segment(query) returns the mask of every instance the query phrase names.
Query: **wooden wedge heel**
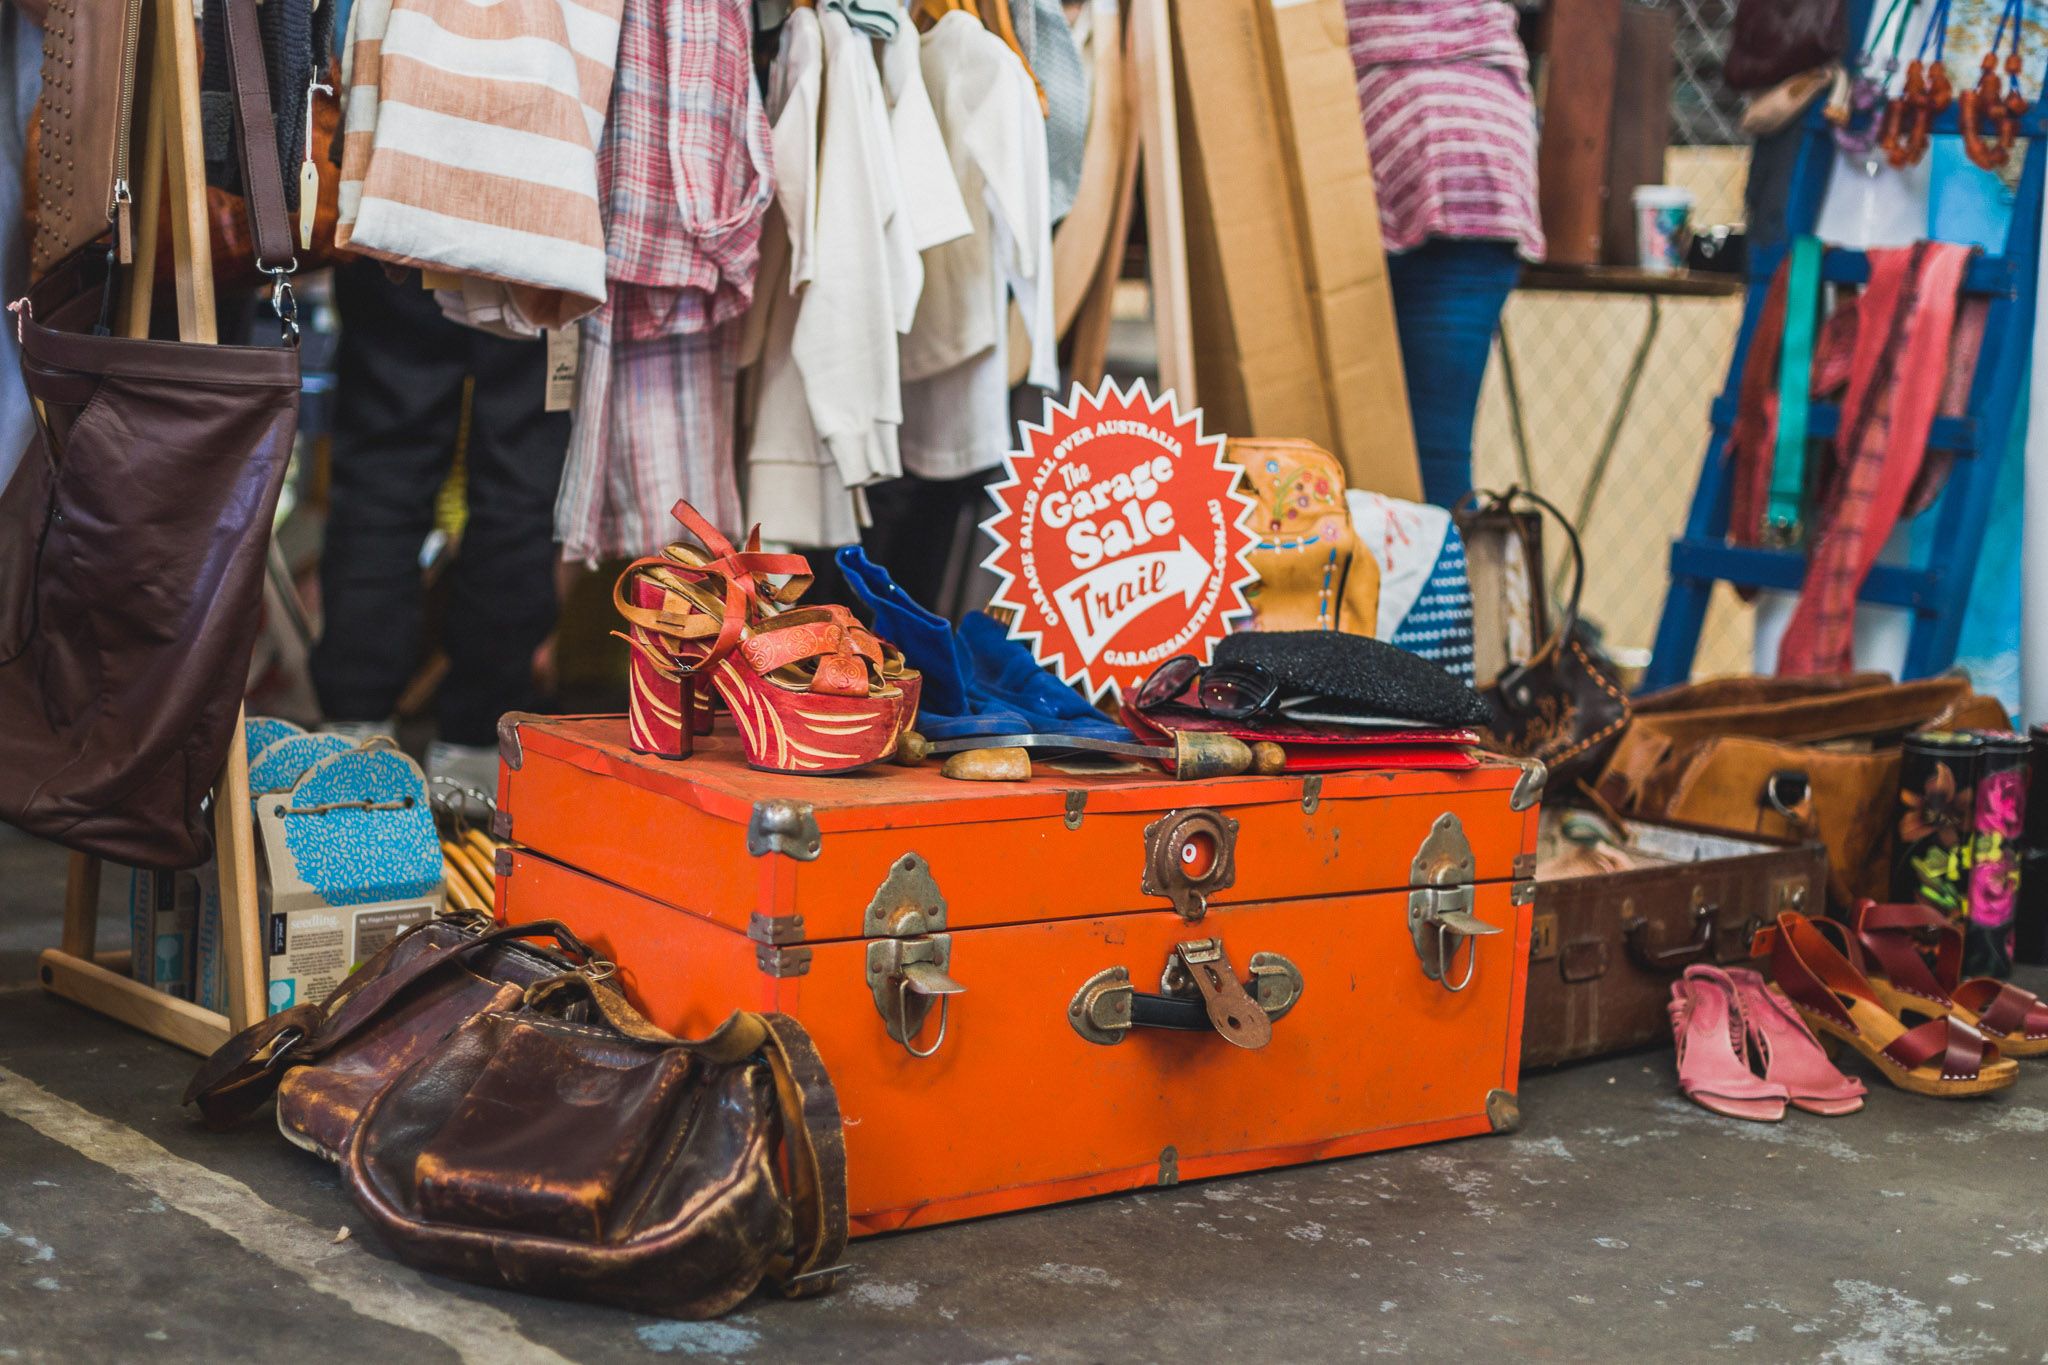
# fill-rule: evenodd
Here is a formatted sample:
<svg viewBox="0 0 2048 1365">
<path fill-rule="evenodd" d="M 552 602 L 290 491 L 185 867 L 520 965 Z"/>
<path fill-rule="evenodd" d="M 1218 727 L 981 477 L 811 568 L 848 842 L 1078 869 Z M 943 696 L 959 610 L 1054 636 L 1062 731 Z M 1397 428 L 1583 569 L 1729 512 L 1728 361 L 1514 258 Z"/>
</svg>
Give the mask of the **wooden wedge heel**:
<svg viewBox="0 0 2048 1365">
<path fill-rule="evenodd" d="M 2016 1081 L 2019 1068 L 1978 1030 L 1952 1015 L 1937 1016 L 1911 1028 L 1886 1006 L 1868 977 L 1839 950 L 1817 923 L 1798 914 L 1780 914 L 1770 948 L 1772 972 L 1777 987 L 1824 1044 L 1830 1038 L 1864 1056 L 1890 1083 L 1908 1092 L 1940 1098 L 1963 1098 L 2005 1089 Z"/>
<path fill-rule="evenodd" d="M 1953 1017 L 1985 1034 L 2006 1056 L 2018 1058 L 2048 1055 L 2048 1001 L 2009 983 L 1985 976 L 1962 981 L 1963 930 L 1935 908 L 1916 904 L 1881 904 L 1865 899 L 1856 908 L 1855 940 L 1862 953 L 1860 963 L 1880 1001 L 1896 1016 Z"/>
</svg>

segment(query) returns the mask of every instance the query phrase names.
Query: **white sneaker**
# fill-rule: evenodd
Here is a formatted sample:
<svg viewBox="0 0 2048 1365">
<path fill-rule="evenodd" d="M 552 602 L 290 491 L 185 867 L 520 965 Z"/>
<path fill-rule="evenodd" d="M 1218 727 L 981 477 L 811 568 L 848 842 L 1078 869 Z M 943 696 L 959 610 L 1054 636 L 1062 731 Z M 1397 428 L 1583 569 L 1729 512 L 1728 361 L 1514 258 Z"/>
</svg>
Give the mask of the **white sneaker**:
<svg viewBox="0 0 2048 1365">
<path fill-rule="evenodd" d="M 428 747 L 425 766 L 431 794 L 437 802 L 453 800 L 457 791 L 462 795 L 464 816 L 474 823 L 487 826 L 496 800 L 500 759 L 499 750 L 494 746 L 466 746 L 436 740 Z"/>
</svg>

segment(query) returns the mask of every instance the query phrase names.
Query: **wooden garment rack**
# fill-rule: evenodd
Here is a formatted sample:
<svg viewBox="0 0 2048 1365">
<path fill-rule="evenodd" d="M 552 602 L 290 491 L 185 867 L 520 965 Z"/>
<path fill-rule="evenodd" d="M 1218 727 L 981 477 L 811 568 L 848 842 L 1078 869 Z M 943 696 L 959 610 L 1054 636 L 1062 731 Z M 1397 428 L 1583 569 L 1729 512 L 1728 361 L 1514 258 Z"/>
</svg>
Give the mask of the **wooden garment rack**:
<svg viewBox="0 0 2048 1365">
<path fill-rule="evenodd" d="M 96 858 L 75 852 L 71 858 L 60 946 L 40 954 L 40 978 L 47 990 L 202 1055 L 267 1014 L 267 968 L 261 931 L 243 713 L 238 712 L 224 768 L 214 790 L 213 813 L 221 908 L 220 946 L 227 1011 L 222 1014 L 156 990 L 128 975 L 128 952 L 96 952 L 101 865 Z M 120 327 L 127 337 L 148 337 L 157 275 L 158 222 L 168 195 L 178 339 L 207 345 L 218 342 L 201 131 L 199 53 L 190 0 L 148 0 L 143 10 L 143 60 L 138 58 L 133 145 L 140 153 L 133 265 L 121 300 Z M 241 678 L 221 681 L 240 690 Z"/>
</svg>

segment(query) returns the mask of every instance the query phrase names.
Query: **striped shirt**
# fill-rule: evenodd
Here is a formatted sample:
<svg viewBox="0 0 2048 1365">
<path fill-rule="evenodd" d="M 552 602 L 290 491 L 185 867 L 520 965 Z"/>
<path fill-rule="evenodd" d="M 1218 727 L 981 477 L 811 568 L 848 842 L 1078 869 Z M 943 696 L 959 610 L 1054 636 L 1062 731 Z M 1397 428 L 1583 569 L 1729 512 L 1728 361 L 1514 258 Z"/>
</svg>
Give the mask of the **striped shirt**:
<svg viewBox="0 0 2048 1365">
<path fill-rule="evenodd" d="M 1409 251 L 1433 236 L 1512 241 L 1525 258 L 1540 261 L 1545 247 L 1536 201 L 1534 109 L 1528 82 L 1528 58 L 1518 36 L 1515 9 L 1504 0 L 1345 0 L 1348 33 L 1364 127 L 1372 156 L 1386 250 Z"/>
<path fill-rule="evenodd" d="M 590 311 L 605 299 L 605 244 L 597 194 L 596 151 L 608 104 L 619 41 L 620 0 L 358 0 L 352 7 L 344 70 L 346 96 L 337 244 L 387 261 L 497 280 L 511 286 L 514 304 L 534 327 L 556 327 Z"/>
</svg>

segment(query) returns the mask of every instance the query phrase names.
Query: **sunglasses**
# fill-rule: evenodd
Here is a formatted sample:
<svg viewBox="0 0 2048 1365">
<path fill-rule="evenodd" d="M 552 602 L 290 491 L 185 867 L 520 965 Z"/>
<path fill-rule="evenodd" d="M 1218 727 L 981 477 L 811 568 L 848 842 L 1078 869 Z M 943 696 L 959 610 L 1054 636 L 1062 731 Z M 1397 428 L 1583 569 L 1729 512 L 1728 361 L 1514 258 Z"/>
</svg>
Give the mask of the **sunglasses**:
<svg viewBox="0 0 2048 1365">
<path fill-rule="evenodd" d="M 1272 709 L 1280 694 L 1280 684 L 1273 674 L 1259 665 L 1246 663 L 1202 665 L 1194 656 L 1182 655 L 1167 660 L 1140 684 L 1131 701 L 1136 710 L 1148 712 L 1174 705 L 1188 706 L 1222 719 L 1245 720 Z M 1184 700 L 1192 689 L 1192 700 Z"/>
</svg>

